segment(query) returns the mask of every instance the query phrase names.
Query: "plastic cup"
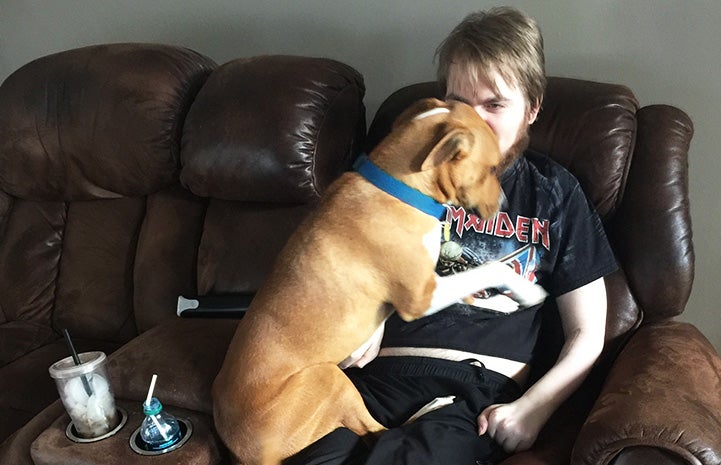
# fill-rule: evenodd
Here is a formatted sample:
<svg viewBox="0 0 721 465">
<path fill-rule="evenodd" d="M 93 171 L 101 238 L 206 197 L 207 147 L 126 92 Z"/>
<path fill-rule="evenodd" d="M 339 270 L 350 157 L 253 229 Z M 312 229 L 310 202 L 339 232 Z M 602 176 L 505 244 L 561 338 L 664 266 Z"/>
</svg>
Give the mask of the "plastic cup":
<svg viewBox="0 0 721 465">
<path fill-rule="evenodd" d="M 116 410 L 114 398 L 108 379 L 105 366 L 106 356 L 102 351 L 79 353 L 80 365 L 75 365 L 72 357 L 67 357 L 51 365 L 49 369 L 50 376 L 54 379 L 61 399 L 78 435 L 83 438 L 88 439 L 96 438 L 107 433 L 117 426 L 120 420 L 120 416 Z"/>
</svg>

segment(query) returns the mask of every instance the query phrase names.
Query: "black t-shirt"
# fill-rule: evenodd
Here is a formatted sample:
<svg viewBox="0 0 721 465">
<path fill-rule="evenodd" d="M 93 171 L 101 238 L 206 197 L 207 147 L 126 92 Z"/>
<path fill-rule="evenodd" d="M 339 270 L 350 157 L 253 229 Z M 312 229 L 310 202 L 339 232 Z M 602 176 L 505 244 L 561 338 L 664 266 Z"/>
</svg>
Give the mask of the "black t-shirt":
<svg viewBox="0 0 721 465">
<path fill-rule="evenodd" d="M 528 151 L 503 174 L 501 181 L 508 202 L 494 218 L 486 221 L 462 208 L 448 207 L 443 242 L 455 242 L 448 247 L 444 246 L 436 271 L 441 275 L 453 273 L 494 260 L 502 260 L 526 278 L 541 285 L 553 298 L 578 288 L 614 271 L 616 263 L 601 222 L 575 178 L 561 166 L 539 153 Z M 513 303 L 499 290 L 487 290 L 476 295 L 473 304 L 458 303 L 432 315 L 407 323 L 394 314 L 387 322 L 382 347 L 425 347 L 454 349 L 526 362 L 531 361 L 541 322 L 540 306 L 511 310 L 504 304 Z"/>
</svg>

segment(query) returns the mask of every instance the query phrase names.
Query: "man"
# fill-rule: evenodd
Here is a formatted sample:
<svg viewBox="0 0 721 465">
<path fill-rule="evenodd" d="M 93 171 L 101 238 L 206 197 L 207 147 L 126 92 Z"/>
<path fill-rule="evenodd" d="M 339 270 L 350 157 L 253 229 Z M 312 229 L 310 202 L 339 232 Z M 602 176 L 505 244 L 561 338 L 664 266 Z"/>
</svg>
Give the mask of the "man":
<svg viewBox="0 0 721 465">
<path fill-rule="evenodd" d="M 505 170 L 500 179 L 508 203 L 493 220 L 485 221 L 462 209 L 449 207 L 438 273 L 451 273 L 492 260 L 501 260 L 546 289 L 557 306 L 566 340 L 555 365 L 529 387 L 527 385 L 544 307 L 520 308 L 499 289 L 484 290 L 475 296 L 472 304 L 459 303 L 430 316 L 406 324 L 395 315 L 388 320 L 378 356 L 369 363 L 365 355 L 346 371 L 362 395 L 372 415 L 388 428 L 370 448 L 347 430 L 339 429 L 292 459 L 292 463 L 321 464 L 460 464 L 495 463 L 506 454 L 529 449 L 551 414 L 580 385 L 602 350 L 606 315 L 606 295 L 603 277 L 617 268 L 598 216 L 588 203 L 575 178 L 545 156 L 527 151 L 529 128 L 540 110 L 545 84 L 543 45 L 541 33 L 534 21 L 515 9 L 500 8 L 467 16 L 442 43 L 437 51 L 439 80 L 446 88 L 446 99 L 460 100 L 472 106 L 494 131 L 505 159 Z"/>
</svg>

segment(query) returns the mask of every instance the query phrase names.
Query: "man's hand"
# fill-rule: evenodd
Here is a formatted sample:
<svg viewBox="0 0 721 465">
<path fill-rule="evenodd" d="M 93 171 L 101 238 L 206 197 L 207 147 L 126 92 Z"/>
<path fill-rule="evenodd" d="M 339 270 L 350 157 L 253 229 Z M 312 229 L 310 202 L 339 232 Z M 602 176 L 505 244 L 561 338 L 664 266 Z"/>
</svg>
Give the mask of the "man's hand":
<svg viewBox="0 0 721 465">
<path fill-rule="evenodd" d="M 537 436 L 548 417 L 544 412 L 524 411 L 522 402 L 520 400 L 507 404 L 495 404 L 488 407 L 478 416 L 478 431 L 479 435 L 487 434 L 492 438 L 508 453 L 520 452 L 529 449 L 535 441 Z"/>
</svg>

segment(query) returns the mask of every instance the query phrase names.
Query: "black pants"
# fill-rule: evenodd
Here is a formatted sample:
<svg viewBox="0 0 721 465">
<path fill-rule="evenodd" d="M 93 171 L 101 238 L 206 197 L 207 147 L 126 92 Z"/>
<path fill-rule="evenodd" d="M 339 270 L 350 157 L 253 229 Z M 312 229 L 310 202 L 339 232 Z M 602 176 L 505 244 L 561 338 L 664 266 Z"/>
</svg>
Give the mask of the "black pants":
<svg viewBox="0 0 721 465">
<path fill-rule="evenodd" d="M 380 435 L 373 444 L 369 444 L 349 430 L 341 428 L 329 434 L 286 461 L 284 465 L 474 465 L 498 462 L 506 457 L 501 448 L 487 435 L 479 437 L 477 431 L 477 415 L 490 404 L 511 402 L 521 395 L 520 389 L 514 381 L 498 373 L 486 369 L 470 360 L 466 362 L 457 362 L 421 357 L 379 357 L 362 369 L 348 369 L 346 373 L 359 390 L 371 414 L 389 429 Z M 456 396 L 454 403 L 431 412 L 408 424 L 403 424 L 408 418 L 433 399 L 450 395 Z"/>
</svg>

